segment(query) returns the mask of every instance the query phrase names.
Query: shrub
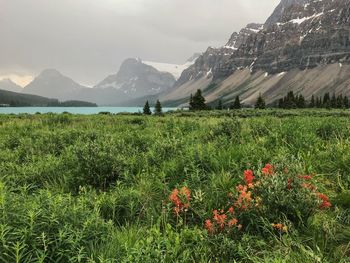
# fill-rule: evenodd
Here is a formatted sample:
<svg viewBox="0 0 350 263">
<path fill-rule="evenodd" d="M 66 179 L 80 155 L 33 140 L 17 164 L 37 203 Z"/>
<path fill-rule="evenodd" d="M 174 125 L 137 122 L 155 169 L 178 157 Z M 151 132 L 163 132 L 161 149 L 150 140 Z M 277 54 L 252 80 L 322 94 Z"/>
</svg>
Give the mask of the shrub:
<svg viewBox="0 0 350 263">
<path fill-rule="evenodd" d="M 111 185 L 116 183 L 116 181 L 121 179 L 123 174 L 124 164 L 123 158 L 120 154 L 120 152 L 116 146 L 106 140 L 100 141 L 91 141 L 81 142 L 75 145 L 65 158 L 67 163 L 71 166 L 71 171 L 67 176 L 68 184 L 70 189 L 76 193 L 80 186 L 90 186 L 103 191 L 107 190 Z"/>
<path fill-rule="evenodd" d="M 218 124 L 218 126 L 213 129 L 211 133 L 211 137 L 214 138 L 221 136 L 225 137 L 234 143 L 240 143 L 241 137 L 241 123 L 236 119 L 230 119 L 222 122 Z"/>
</svg>

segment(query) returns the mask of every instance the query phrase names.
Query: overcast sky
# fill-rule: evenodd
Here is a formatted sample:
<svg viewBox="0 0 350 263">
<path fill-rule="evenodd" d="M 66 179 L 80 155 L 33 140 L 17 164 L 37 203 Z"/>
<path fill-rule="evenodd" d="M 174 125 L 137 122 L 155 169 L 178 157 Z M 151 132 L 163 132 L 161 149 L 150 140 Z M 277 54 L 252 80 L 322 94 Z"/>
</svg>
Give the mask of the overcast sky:
<svg viewBox="0 0 350 263">
<path fill-rule="evenodd" d="M 221 46 L 227 41 L 233 31 L 237 31 L 250 22 L 264 22 L 271 13 L 280 0 L 0 0 L 0 77 L 10 76 L 23 84 L 46 68 L 56 68 L 64 74 L 85 85 L 93 86 L 108 75 L 116 72 L 123 60 L 129 57 L 139 57 L 145 60 L 174 63 L 182 63 L 195 52 L 204 52 L 208 46 Z"/>
</svg>

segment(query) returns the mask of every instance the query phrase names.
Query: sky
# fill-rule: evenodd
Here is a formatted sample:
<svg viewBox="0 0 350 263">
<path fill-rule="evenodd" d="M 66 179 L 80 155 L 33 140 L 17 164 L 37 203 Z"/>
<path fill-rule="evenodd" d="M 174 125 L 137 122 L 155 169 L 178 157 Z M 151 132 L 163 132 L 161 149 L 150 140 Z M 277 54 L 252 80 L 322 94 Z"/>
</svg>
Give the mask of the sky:
<svg viewBox="0 0 350 263">
<path fill-rule="evenodd" d="M 204 52 L 208 46 L 218 47 L 224 45 L 234 31 L 238 31 L 247 24 L 251 22 L 264 22 L 278 4 L 279 0 L 0 0 L 0 78 L 10 77 L 14 81 L 23 86 L 29 82 L 45 68 L 54 68 L 84 85 L 92 87 L 109 75 L 116 73 L 124 59 L 131 57 L 138 57 L 144 60 L 179 64 L 183 63 L 196 52 Z"/>
</svg>

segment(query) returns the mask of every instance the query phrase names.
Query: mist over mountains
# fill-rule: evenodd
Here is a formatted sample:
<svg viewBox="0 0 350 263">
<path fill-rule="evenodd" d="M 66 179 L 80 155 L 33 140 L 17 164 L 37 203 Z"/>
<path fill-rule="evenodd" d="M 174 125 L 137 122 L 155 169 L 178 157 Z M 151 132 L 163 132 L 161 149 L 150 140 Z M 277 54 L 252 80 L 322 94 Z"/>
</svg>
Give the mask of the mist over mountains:
<svg viewBox="0 0 350 263">
<path fill-rule="evenodd" d="M 245 104 L 253 104 L 259 94 L 265 97 L 268 103 L 272 103 L 285 95 L 287 91 L 293 91 L 309 98 L 313 95 L 322 95 L 326 92 L 350 95 L 350 9 L 349 0 L 282 0 L 264 24 L 251 23 L 241 30 L 232 34 L 226 44 L 218 48 L 210 47 L 201 54 L 196 54 L 181 65 L 145 61 L 133 58 L 126 59 L 120 67 L 119 71 L 108 76 L 92 88 L 85 87 L 54 69 L 45 70 L 23 89 L 9 80 L 0 81 L 0 89 L 42 96 L 62 100 L 83 100 L 103 105 L 120 106 L 118 105 L 137 106 L 142 105 L 145 99 L 159 99 L 167 105 L 178 106 L 187 104 L 189 95 L 198 89 L 202 89 L 208 102 L 213 103 L 220 99 L 226 104 L 231 103 L 238 94 Z"/>
</svg>

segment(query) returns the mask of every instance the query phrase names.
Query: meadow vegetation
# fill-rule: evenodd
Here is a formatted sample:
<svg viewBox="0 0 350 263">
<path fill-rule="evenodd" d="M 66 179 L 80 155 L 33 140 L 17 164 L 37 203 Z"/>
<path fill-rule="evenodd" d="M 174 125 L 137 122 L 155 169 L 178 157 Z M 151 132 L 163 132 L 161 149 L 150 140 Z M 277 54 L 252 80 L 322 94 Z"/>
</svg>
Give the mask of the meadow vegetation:
<svg viewBox="0 0 350 263">
<path fill-rule="evenodd" d="M 157 116 L 116 115 L 106 114 L 87 116 L 65 114 L 19 115 L 0 115 L 0 262 L 240 262 L 350 262 L 350 111 L 304 110 L 264 110 L 266 111 L 244 110 L 241 111 L 179 112 Z"/>
</svg>

